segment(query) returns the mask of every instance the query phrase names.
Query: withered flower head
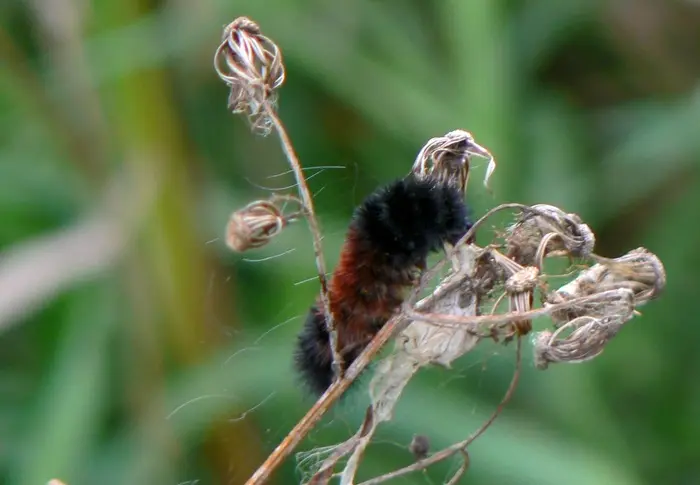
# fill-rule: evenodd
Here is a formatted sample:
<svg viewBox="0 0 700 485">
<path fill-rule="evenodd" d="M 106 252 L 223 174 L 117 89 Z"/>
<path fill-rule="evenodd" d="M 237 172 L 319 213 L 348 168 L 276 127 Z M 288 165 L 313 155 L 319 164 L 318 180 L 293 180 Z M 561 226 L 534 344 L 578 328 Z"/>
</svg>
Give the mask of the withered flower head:
<svg viewBox="0 0 700 485">
<path fill-rule="evenodd" d="M 555 330 L 537 333 L 534 342 L 536 363 L 539 368 L 546 368 L 550 362 L 581 362 L 593 358 L 601 353 L 607 344 L 636 313 L 636 308 L 657 297 L 665 286 L 666 278 L 664 267 L 656 256 L 643 248 L 638 248 L 618 258 L 610 259 L 594 256 L 599 262 L 582 273 L 575 279 L 547 297 L 545 307 L 554 305 L 567 307 L 551 313 Z"/>
<path fill-rule="evenodd" d="M 277 98 L 276 89 L 283 84 L 285 77 L 285 70 L 280 49 L 272 40 L 262 34 L 258 24 L 245 17 L 240 17 L 225 27 L 223 32 L 222 41 L 215 54 L 214 67 L 218 75 L 230 88 L 228 103 L 230 109 L 235 113 L 244 113 L 248 117 L 253 131 L 265 135 L 269 134 L 272 123 L 265 111 L 266 102 L 272 109 L 276 106 Z"/>
<path fill-rule="evenodd" d="M 270 199 L 255 201 L 232 214 L 227 225 L 225 242 L 229 248 L 237 252 L 243 252 L 249 249 L 264 246 L 290 223 L 302 215 L 302 204 L 300 200 L 291 196 L 274 196 Z M 284 214 L 288 202 L 292 202 L 298 206 L 299 210 Z"/>
<path fill-rule="evenodd" d="M 595 295 L 610 290 L 624 289 L 632 291 L 634 306 L 640 306 L 659 295 L 665 287 L 666 277 L 664 268 L 660 260 L 652 253 L 643 248 L 637 248 L 618 258 L 611 259 L 594 256 L 599 262 L 582 273 L 576 278 L 555 292 L 547 296 L 547 304 L 551 305 L 564 303 L 573 299 Z M 579 306 L 559 311 L 552 313 L 555 325 L 583 315 L 601 317 L 605 315 L 608 310 L 604 307 L 594 307 Z"/>
<path fill-rule="evenodd" d="M 624 324 L 634 317 L 634 296 L 631 290 L 625 289 L 620 289 L 609 293 L 608 297 L 596 300 L 581 306 L 581 311 L 586 307 L 589 311 L 562 324 L 554 331 L 545 330 L 536 334 L 534 338 L 534 359 L 536 367 L 540 369 L 546 369 L 550 363 L 578 363 L 590 360 L 601 354 L 610 340 L 618 333 Z"/>
<path fill-rule="evenodd" d="M 590 277 L 596 278 L 596 283 L 603 289 L 623 287 L 633 291 L 635 299 L 635 305 L 639 306 L 659 296 L 666 286 L 666 276 L 664 267 L 658 257 L 644 248 L 637 248 L 618 258 L 610 259 L 595 256 L 599 263 L 591 268 Z"/>
<path fill-rule="evenodd" d="M 412 169 L 413 173 L 424 177 L 431 176 L 448 183 L 455 184 L 464 194 L 469 177 L 471 156 L 480 156 L 488 159 L 489 163 L 484 183 L 488 188 L 488 182 L 496 166 L 494 158 L 487 149 L 476 143 L 471 133 L 461 130 L 454 130 L 441 137 L 432 138 L 424 145 L 418 154 Z"/>
<path fill-rule="evenodd" d="M 541 267 L 543 259 L 550 253 L 563 250 L 571 257 L 587 258 L 591 255 L 595 244 L 595 238 L 593 233 L 587 225 L 575 214 L 567 214 L 560 209 L 550 205 L 538 204 L 523 213 L 519 220 L 508 229 L 507 239 L 508 249 L 508 256 L 523 266 L 534 266 Z"/>
</svg>

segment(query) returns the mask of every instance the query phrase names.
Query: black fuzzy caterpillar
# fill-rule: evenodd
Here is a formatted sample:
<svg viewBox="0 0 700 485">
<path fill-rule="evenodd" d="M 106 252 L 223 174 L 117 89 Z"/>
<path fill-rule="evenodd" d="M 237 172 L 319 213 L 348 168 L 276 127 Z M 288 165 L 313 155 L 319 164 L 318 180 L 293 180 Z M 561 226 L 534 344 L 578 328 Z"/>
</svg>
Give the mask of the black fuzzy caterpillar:
<svg viewBox="0 0 700 485">
<path fill-rule="evenodd" d="M 346 368 L 350 365 L 401 304 L 406 296 L 406 290 L 414 284 L 417 271 L 424 268 L 429 253 L 441 249 L 445 243 L 455 244 L 470 227 L 467 207 L 459 190 L 453 186 L 429 177 L 419 178 L 412 174 L 372 192 L 354 212 L 342 249 L 339 263 L 330 281 L 329 288 L 330 307 L 337 329 L 339 349 Z M 309 389 L 318 395 L 328 388 L 333 378 L 332 357 L 322 309 L 319 301 L 310 310 L 297 342 L 295 357 L 296 368 Z"/>
</svg>

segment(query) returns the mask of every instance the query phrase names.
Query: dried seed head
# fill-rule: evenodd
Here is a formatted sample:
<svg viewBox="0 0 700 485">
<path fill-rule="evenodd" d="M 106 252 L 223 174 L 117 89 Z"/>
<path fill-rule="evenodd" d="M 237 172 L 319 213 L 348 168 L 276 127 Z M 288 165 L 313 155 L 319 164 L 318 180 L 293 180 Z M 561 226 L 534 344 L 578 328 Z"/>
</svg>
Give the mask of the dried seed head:
<svg viewBox="0 0 700 485">
<path fill-rule="evenodd" d="M 300 209 L 303 205 L 297 198 L 289 196 L 274 196 L 269 200 L 254 201 L 231 215 L 226 230 L 226 245 L 235 252 L 243 252 L 249 249 L 264 246 L 274 237 L 282 231 L 285 226 L 302 215 L 301 209 L 284 215 L 287 202 L 294 202 Z"/>
<path fill-rule="evenodd" d="M 508 228 L 506 237 L 508 248 L 508 256 L 523 266 L 534 266 L 541 267 L 544 258 L 549 254 L 556 251 L 565 251 L 570 257 L 585 258 L 591 256 L 595 243 L 595 238 L 593 233 L 587 225 L 575 214 L 566 214 L 561 209 L 549 205 L 539 204 L 524 212 L 516 223 Z"/>
<path fill-rule="evenodd" d="M 547 296 L 547 304 L 555 304 L 615 289 L 626 289 L 631 291 L 634 298 L 634 306 L 640 306 L 658 296 L 665 286 L 666 279 L 664 267 L 659 259 L 653 254 L 643 248 L 638 248 L 621 257 L 614 259 L 608 259 L 595 256 L 600 262 L 582 273 L 575 279 L 555 292 Z M 608 310 L 604 308 L 582 308 L 578 306 L 569 309 L 556 312 L 551 315 L 556 323 L 565 322 L 582 315 L 601 317 L 605 316 Z"/>
<path fill-rule="evenodd" d="M 218 75 L 230 88 L 228 106 L 235 113 L 244 113 L 248 117 L 253 131 L 265 135 L 270 132 L 272 123 L 265 111 L 266 102 L 272 109 L 276 106 L 277 98 L 276 89 L 283 84 L 285 77 L 285 70 L 280 49 L 274 42 L 262 34 L 257 24 L 246 17 L 240 17 L 225 27 L 223 32 L 222 41 L 215 54 L 214 67 Z"/>
<path fill-rule="evenodd" d="M 617 259 L 596 258 L 599 263 L 591 268 L 592 271 L 602 265 L 598 281 L 603 289 L 611 287 L 625 287 L 631 289 L 634 293 L 636 306 L 639 306 L 659 296 L 665 287 L 666 279 L 665 269 L 658 257 L 644 248 L 638 248 Z"/>
<path fill-rule="evenodd" d="M 455 184 L 464 194 L 469 177 L 471 156 L 480 156 L 488 159 L 489 163 L 484 183 L 488 188 L 488 182 L 496 166 L 494 158 L 488 150 L 475 142 L 470 132 L 460 130 L 454 130 L 441 137 L 432 138 L 425 144 L 418 154 L 411 171 L 420 176 L 431 176 L 448 183 Z"/>
<path fill-rule="evenodd" d="M 593 256 L 600 262 L 578 275 L 576 279 L 547 296 L 545 306 L 571 304 L 566 308 L 550 314 L 557 330 L 540 332 L 535 337 L 534 341 L 536 366 L 543 369 L 551 362 L 581 362 L 592 359 L 601 353 L 606 345 L 635 314 L 635 308 L 658 296 L 665 286 L 666 277 L 663 265 L 657 257 L 643 248 L 638 248 L 619 258 L 609 259 Z"/>
<path fill-rule="evenodd" d="M 430 442 L 428 437 L 423 435 L 414 435 L 411 442 L 409 446 L 409 450 L 414 456 L 417 461 L 421 460 L 427 457 L 430 449 Z"/>
<path fill-rule="evenodd" d="M 632 291 L 627 289 L 619 289 L 611 294 L 610 298 L 602 301 L 598 300 L 595 305 L 591 305 L 588 309 L 594 309 L 597 316 L 589 315 L 582 315 L 566 322 L 553 332 L 545 331 L 534 334 L 534 343 L 535 365 L 540 369 L 546 369 L 549 363 L 578 363 L 590 360 L 602 353 L 606 345 L 620 330 L 625 323 L 634 317 L 634 296 Z"/>
</svg>

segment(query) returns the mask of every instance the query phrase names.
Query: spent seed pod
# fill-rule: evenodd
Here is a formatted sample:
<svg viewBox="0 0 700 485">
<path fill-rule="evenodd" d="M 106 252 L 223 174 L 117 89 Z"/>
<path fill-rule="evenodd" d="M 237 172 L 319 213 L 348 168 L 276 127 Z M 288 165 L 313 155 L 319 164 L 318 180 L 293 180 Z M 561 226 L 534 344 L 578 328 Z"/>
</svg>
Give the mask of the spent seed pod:
<svg viewBox="0 0 700 485">
<path fill-rule="evenodd" d="M 441 181 L 455 185 L 464 194 L 469 177 L 471 155 L 488 159 L 489 163 L 484 183 L 488 188 L 488 182 L 496 167 L 494 158 L 487 149 L 475 142 L 471 133 L 463 130 L 454 130 L 443 136 L 430 139 L 418 153 L 412 169 L 413 173 L 422 177 L 431 176 Z"/>
<path fill-rule="evenodd" d="M 634 296 L 631 290 L 622 288 L 617 290 L 606 292 L 606 298 L 596 298 L 595 305 L 582 306 L 578 308 L 594 309 L 593 314 L 585 314 L 559 324 L 554 331 L 547 330 L 536 333 L 533 339 L 534 347 L 534 359 L 536 367 L 540 369 L 546 369 L 550 363 L 578 363 L 588 361 L 600 355 L 613 337 L 619 332 L 623 325 L 632 319 L 634 315 Z"/>
<path fill-rule="evenodd" d="M 251 203 L 231 215 L 227 224 L 225 241 L 228 247 L 236 252 L 243 252 L 249 249 L 261 247 L 265 245 L 285 228 L 291 222 L 299 218 L 302 214 L 302 204 L 300 200 L 291 196 L 274 196 L 268 200 L 259 200 Z M 288 202 L 297 203 L 299 210 L 284 214 Z"/>
<path fill-rule="evenodd" d="M 523 212 L 518 221 L 508 228 L 506 236 L 507 244 L 507 255 L 515 261 L 524 266 L 536 266 L 541 268 L 543 259 L 552 252 L 563 251 L 571 257 L 582 258 L 588 258 L 592 253 L 595 243 L 595 237 L 588 225 L 584 224 L 577 214 L 568 214 L 556 207 L 544 204 L 538 204 Z"/>
<path fill-rule="evenodd" d="M 611 259 L 594 256 L 598 263 L 583 272 L 576 278 L 555 292 L 547 296 L 546 304 L 558 304 L 574 299 L 593 295 L 611 290 L 626 289 L 632 292 L 635 307 L 641 306 L 650 300 L 657 297 L 664 289 L 666 282 L 666 277 L 663 265 L 658 257 L 644 248 L 637 248 L 618 258 Z M 592 315 L 601 317 L 605 314 L 606 308 L 586 308 L 578 306 L 555 312 L 551 315 L 556 324 L 567 321 L 582 315 Z"/>
<path fill-rule="evenodd" d="M 253 131 L 263 135 L 269 134 L 273 123 L 266 112 L 266 104 L 273 110 L 277 102 L 277 90 L 285 81 L 285 70 L 281 51 L 275 43 L 263 34 L 256 23 L 245 17 L 239 17 L 224 28 L 222 39 L 214 58 L 214 67 L 218 75 L 230 88 L 228 104 L 233 113 L 241 113 L 246 115 Z"/>
</svg>

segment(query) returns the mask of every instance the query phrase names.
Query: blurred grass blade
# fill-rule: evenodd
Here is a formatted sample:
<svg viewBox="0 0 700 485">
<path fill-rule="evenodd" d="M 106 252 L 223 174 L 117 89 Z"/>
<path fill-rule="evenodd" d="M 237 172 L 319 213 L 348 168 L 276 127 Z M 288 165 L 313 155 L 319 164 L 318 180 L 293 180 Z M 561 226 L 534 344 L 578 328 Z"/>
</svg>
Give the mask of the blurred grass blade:
<svg viewBox="0 0 700 485">
<path fill-rule="evenodd" d="M 32 423 L 20 445 L 22 458 L 15 467 L 11 483 L 17 485 L 45 484 L 50 478 L 59 477 L 67 483 L 76 483 L 89 459 L 100 429 L 106 402 L 109 395 L 107 365 L 107 348 L 113 328 L 115 312 L 118 308 L 112 284 L 101 283 L 76 290 L 67 298 L 67 310 L 66 323 L 69 327 L 63 335 L 46 382 L 39 393 Z"/>
</svg>

